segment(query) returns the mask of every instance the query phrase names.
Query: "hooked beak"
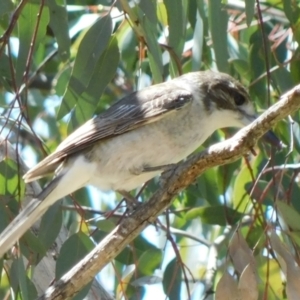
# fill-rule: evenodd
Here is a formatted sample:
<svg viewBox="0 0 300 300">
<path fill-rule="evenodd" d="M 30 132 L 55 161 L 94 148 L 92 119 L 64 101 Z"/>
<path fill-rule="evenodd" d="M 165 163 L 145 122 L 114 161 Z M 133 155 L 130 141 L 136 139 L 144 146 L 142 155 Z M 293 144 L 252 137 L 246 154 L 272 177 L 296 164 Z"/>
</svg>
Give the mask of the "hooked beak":
<svg viewBox="0 0 300 300">
<path fill-rule="evenodd" d="M 267 143 L 275 147 L 279 150 L 281 150 L 287 146 L 275 135 L 275 133 L 271 130 L 270 130 L 262 136 L 262 140 Z M 247 124 L 245 125 L 248 125 L 255 120 L 258 116 L 259 115 L 245 115 L 245 117 Z"/>
<path fill-rule="evenodd" d="M 283 150 L 281 149 L 286 148 L 286 146 L 275 134 L 272 130 L 269 130 L 265 135 L 264 134 L 262 138 L 264 142 L 268 143 L 273 146 L 277 148 L 279 150 Z"/>
</svg>

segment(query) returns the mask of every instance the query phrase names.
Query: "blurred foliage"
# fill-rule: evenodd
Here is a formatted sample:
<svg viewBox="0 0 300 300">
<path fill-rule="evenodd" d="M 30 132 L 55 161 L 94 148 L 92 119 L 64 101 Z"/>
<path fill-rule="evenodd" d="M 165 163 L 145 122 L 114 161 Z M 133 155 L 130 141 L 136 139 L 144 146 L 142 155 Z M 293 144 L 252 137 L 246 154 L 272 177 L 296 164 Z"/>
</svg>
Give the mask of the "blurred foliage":
<svg viewBox="0 0 300 300">
<path fill-rule="evenodd" d="M 191 71 L 211 69 L 229 73 L 246 85 L 259 113 L 265 110 L 285 92 L 300 82 L 300 6 L 298 1 L 288 0 L 277 1 L 165 0 L 116 0 L 113 5 L 107 0 L 24 0 L 20 1 L 0 0 L 0 121 L 1 135 L 10 141 L 30 166 L 55 149 L 67 135 L 85 121 L 104 110 L 114 101 L 133 91 Z M 225 291 L 241 295 L 246 287 L 251 287 L 254 299 L 300 299 L 299 270 L 300 243 L 299 228 L 300 212 L 299 161 L 300 141 L 299 112 L 295 112 L 293 119 L 280 122 L 273 130 L 288 147 L 280 152 L 261 142 L 255 149 L 257 156 L 250 155 L 237 162 L 209 170 L 192 186 L 178 196 L 166 214 L 162 215 L 156 225 L 150 227 L 119 254 L 108 268 L 102 271 L 99 278 L 106 281 L 118 299 L 152 299 L 158 288 L 162 299 L 167 296 L 171 299 L 203 298 L 232 299 Z M 56 280 L 94 247 L 91 238 L 97 242 L 116 226 L 125 211 L 123 206 L 111 213 L 120 200 L 119 196 L 85 189 L 72 194 L 78 212 L 65 205 L 62 218 L 59 204 L 51 208 L 43 218 L 39 236 L 29 232 L 21 239 L 20 250 L 31 262 L 25 265 L 21 258 L 8 256 L 13 262 L 0 261 L 1 276 L 0 299 L 34 299 L 37 293 L 32 280 L 31 264 L 38 264 L 53 243 L 63 222 L 70 230 L 70 236 L 63 246 L 57 260 Z M 17 162 L 5 157 L 0 163 L 0 231 L 17 214 L 25 189 Z M 217 131 L 200 150 L 231 135 L 234 130 Z M 153 180 L 145 189 L 139 199 L 144 202 L 158 187 L 157 180 Z M 88 291 L 88 285 L 76 299 L 82 299 Z M 85 210 L 85 206 L 93 206 L 96 212 Z M 74 204 L 70 199 L 65 199 L 63 204 Z"/>
</svg>

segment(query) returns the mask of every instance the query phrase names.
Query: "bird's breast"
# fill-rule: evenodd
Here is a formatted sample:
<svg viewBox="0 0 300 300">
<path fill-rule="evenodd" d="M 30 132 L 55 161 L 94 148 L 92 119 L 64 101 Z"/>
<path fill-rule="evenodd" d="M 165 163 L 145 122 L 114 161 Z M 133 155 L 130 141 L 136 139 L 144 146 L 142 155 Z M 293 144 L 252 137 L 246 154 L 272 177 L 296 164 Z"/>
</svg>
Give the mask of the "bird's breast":
<svg viewBox="0 0 300 300">
<path fill-rule="evenodd" d="M 206 118 L 202 111 L 190 106 L 190 108 L 170 113 L 161 119 L 107 140 L 96 143 L 88 155 L 90 160 L 94 161 L 97 165 L 96 171 L 91 178 L 91 184 L 95 185 L 104 190 L 133 190 L 160 173 L 159 171 L 153 172 L 143 172 L 144 167 L 157 167 L 175 163 L 180 161 L 185 158 L 201 145 L 212 132 L 207 132 L 205 122 Z"/>
</svg>

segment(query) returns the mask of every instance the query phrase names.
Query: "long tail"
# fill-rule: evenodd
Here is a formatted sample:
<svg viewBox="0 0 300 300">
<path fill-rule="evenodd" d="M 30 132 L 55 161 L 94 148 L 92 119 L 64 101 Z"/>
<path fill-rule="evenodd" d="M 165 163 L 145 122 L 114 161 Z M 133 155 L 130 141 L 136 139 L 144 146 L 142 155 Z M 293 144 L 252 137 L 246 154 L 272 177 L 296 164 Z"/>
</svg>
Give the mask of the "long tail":
<svg viewBox="0 0 300 300">
<path fill-rule="evenodd" d="M 51 196 L 51 192 L 56 188 L 59 182 L 60 177 L 56 177 L 55 179 L 51 181 L 49 185 L 39 194 L 37 198 L 33 199 L 17 216 L 5 229 L 0 236 L 0 258 L 14 245 L 16 241 L 20 239 L 27 230 L 34 225 L 34 224 L 46 211 L 56 200 Z"/>
<path fill-rule="evenodd" d="M 84 186 L 88 180 L 89 173 L 85 172 L 80 172 L 82 165 L 80 159 L 67 166 L 65 166 L 61 173 L 51 181 L 47 187 L 21 211 L 17 217 L 10 223 L 0 235 L 0 258 L 14 245 L 16 241 L 20 239 L 26 231 L 32 227 L 36 222 L 46 211 L 51 205 L 63 197 Z M 86 164 L 84 167 L 88 167 Z"/>
</svg>

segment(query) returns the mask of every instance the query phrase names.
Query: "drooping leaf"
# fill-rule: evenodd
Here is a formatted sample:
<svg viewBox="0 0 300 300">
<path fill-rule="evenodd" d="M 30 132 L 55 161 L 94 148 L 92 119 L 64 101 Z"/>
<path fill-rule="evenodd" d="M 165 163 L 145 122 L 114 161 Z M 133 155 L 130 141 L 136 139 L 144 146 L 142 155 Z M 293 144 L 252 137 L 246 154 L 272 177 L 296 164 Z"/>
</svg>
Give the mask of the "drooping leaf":
<svg viewBox="0 0 300 300">
<path fill-rule="evenodd" d="M 115 36 L 112 36 L 107 47 L 100 57 L 95 67 L 94 72 L 90 80 L 88 85 L 77 100 L 77 104 L 72 114 L 68 129 L 70 132 L 83 123 L 83 122 L 92 117 L 95 111 L 100 100 L 101 95 L 107 85 L 111 80 L 115 74 L 119 61 L 119 50 L 117 40 Z"/>
<path fill-rule="evenodd" d="M 23 9 L 20 16 L 17 21 L 18 29 L 19 44 L 19 48 L 16 66 L 16 80 L 17 86 L 19 86 L 23 78 L 28 57 L 30 48 L 32 47 L 37 48 L 44 37 L 46 33 L 46 29 L 49 22 L 49 10 L 47 6 L 43 7 L 41 15 L 39 17 L 39 24 L 37 24 L 38 16 L 40 9 L 40 5 L 31 3 L 29 2 Z M 37 29 L 35 42 L 32 46 L 33 36 L 35 35 L 36 27 Z"/>
<path fill-rule="evenodd" d="M 213 206 L 193 208 L 189 211 L 187 212 L 186 217 L 188 219 L 193 219 L 199 217 L 200 217 L 201 221 L 202 222 L 208 224 L 224 226 L 229 225 L 233 225 L 240 221 L 241 219 L 244 215 L 241 213 L 231 208 L 219 205 L 217 206 Z"/>
<path fill-rule="evenodd" d="M 12 11 L 14 7 L 14 5 L 12 1 L 10 0 L 4 0 L 0 1 L 0 17 L 1 17 L 6 14 Z"/>
<path fill-rule="evenodd" d="M 282 201 L 277 201 L 276 204 L 279 212 L 286 224 L 294 230 L 299 231 L 300 231 L 300 224 L 299 222 L 300 218 L 300 214 L 290 205 Z"/>
<path fill-rule="evenodd" d="M 38 238 L 43 245 L 47 249 L 53 245 L 57 236 L 58 235 L 62 225 L 62 220 L 61 203 L 57 202 L 49 208 L 46 212 L 42 218 L 39 230 Z"/>
<path fill-rule="evenodd" d="M 228 73 L 229 68 L 228 61 L 228 56 L 229 58 L 227 47 L 224 47 L 224 45 L 227 45 L 227 27 L 228 17 L 225 9 L 224 8 L 221 0 L 209 0 L 209 22 L 211 30 L 212 39 L 213 45 L 216 61 L 219 71 L 223 72 Z"/>
<path fill-rule="evenodd" d="M 181 299 L 180 295 L 181 291 L 182 271 L 180 266 L 177 260 L 175 259 L 174 259 L 169 262 L 164 272 L 163 279 L 163 288 L 166 295 L 169 299 L 177 300 Z"/>
<path fill-rule="evenodd" d="M 254 16 L 255 10 L 255 0 L 248 0 L 246 1 L 245 2 L 246 21 L 248 27 L 249 27 L 251 23 Z"/>
<path fill-rule="evenodd" d="M 142 254 L 138 261 L 138 267 L 140 272 L 145 275 L 152 275 L 155 269 L 159 267 L 161 265 L 163 254 L 162 256 L 162 251 L 158 249 L 150 249 Z"/>
<path fill-rule="evenodd" d="M 76 233 L 78 234 L 74 234 L 68 238 L 66 242 L 62 246 L 59 255 L 57 259 L 56 268 L 56 278 L 60 278 L 68 271 L 77 263 L 87 254 L 92 250 L 94 246 L 92 242 L 88 236 L 80 232 Z M 73 299 L 83 299 L 86 295 L 90 289 L 91 283 L 87 284 Z"/>
<path fill-rule="evenodd" d="M 21 178 L 19 171 L 20 171 L 16 162 L 11 159 L 7 158 L 6 158 L 0 162 L 0 195 L 11 197 L 14 197 L 19 200 L 23 198 L 25 191 L 25 186 L 24 182 Z"/>
<path fill-rule="evenodd" d="M 59 119 L 69 113 L 76 105 L 80 96 L 86 91 L 87 91 L 93 77 L 97 72 L 102 53 L 106 50 L 109 42 L 112 31 L 112 21 L 109 14 L 103 17 L 98 19 L 87 31 L 81 41 L 76 58 L 70 79 L 64 97 L 57 115 Z"/>
<path fill-rule="evenodd" d="M 68 18 L 67 14 L 66 7 L 58 4 L 57 1 L 53 0 L 47 0 L 47 4 L 49 7 L 50 20 L 49 25 L 53 32 L 57 41 L 58 45 L 58 50 L 59 54 L 63 61 L 67 60 L 69 58 L 70 54 L 70 49 L 71 43 L 68 30 Z"/>
</svg>

